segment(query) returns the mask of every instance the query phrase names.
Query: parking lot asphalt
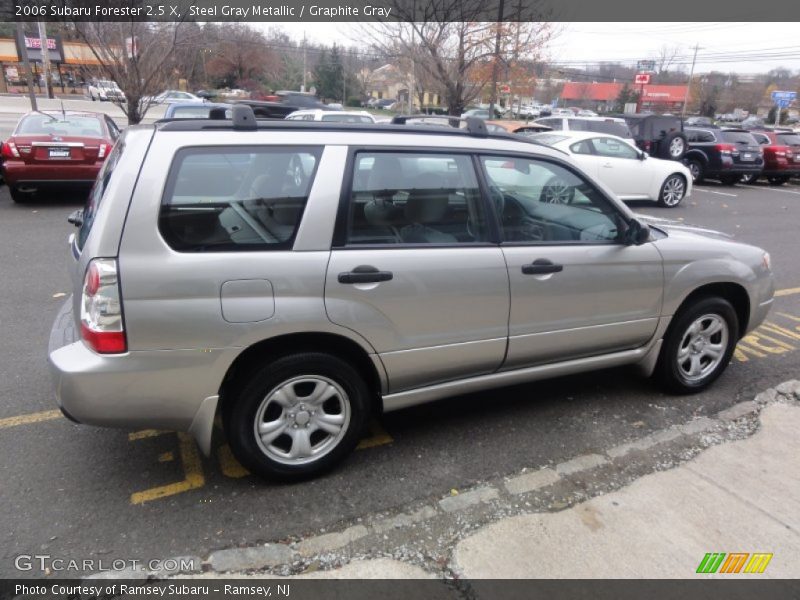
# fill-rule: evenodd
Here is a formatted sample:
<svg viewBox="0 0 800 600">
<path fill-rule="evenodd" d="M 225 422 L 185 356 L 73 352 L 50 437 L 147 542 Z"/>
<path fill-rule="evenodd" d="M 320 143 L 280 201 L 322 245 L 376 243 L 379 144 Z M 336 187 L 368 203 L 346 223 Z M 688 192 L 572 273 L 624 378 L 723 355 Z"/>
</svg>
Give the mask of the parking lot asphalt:
<svg viewBox="0 0 800 600">
<path fill-rule="evenodd" d="M 202 458 L 189 438 L 169 432 L 127 432 L 73 425 L 57 413 L 45 360 L 50 325 L 68 289 L 67 215 L 81 205 L 81 198 L 60 198 L 22 206 L 13 204 L 5 187 L 0 188 L 0 238 L 4 257 L 0 265 L 0 456 L 0 577 L 42 575 L 14 570 L 14 557 L 21 554 L 44 554 L 67 559 L 147 559 L 207 553 L 214 549 L 289 539 L 338 528 L 368 514 L 394 510 L 524 468 L 536 469 L 627 441 L 696 417 L 711 415 L 784 380 L 797 378 L 800 365 L 800 265 L 796 230 L 800 221 L 800 186 L 722 186 L 709 181 L 675 210 L 639 202 L 632 208 L 646 214 L 680 219 L 724 231 L 770 250 L 780 293 L 766 325 L 744 340 L 727 372 L 709 391 L 693 396 L 669 397 L 628 369 L 615 369 L 460 397 L 380 417 L 366 443 L 340 468 L 326 477 L 300 484 L 279 485 L 248 476 L 233 460 L 219 435 L 211 459 Z"/>
</svg>

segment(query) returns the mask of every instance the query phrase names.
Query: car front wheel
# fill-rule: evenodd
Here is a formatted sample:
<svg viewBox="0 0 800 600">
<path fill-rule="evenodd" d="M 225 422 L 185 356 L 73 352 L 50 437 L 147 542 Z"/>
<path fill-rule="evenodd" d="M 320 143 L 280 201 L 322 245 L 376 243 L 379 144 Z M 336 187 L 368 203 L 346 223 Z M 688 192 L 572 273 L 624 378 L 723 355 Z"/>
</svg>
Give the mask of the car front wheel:
<svg viewBox="0 0 800 600">
<path fill-rule="evenodd" d="M 686 164 L 691 174 L 694 183 L 699 183 L 703 181 L 704 177 L 704 169 L 702 163 L 696 160 L 689 160 Z"/>
<path fill-rule="evenodd" d="M 768 180 L 771 185 L 782 185 L 790 180 L 788 176 L 772 176 L 768 178 Z"/>
<path fill-rule="evenodd" d="M 740 178 L 740 182 L 744 184 L 754 184 L 758 179 L 758 174 L 743 174 Z"/>
<path fill-rule="evenodd" d="M 361 374 L 348 363 L 332 355 L 320 353 L 300 353 L 284 357 L 267 364 L 254 373 L 251 380 L 235 398 L 229 398 L 233 405 L 223 412 L 225 431 L 232 450 L 237 459 L 252 472 L 266 478 L 290 481 L 314 477 L 331 469 L 348 455 L 358 443 L 369 414 L 369 390 Z"/>
<path fill-rule="evenodd" d="M 664 182 L 661 189 L 658 202 L 662 206 L 672 208 L 678 206 L 684 197 L 686 192 L 686 182 L 682 175 L 676 174 L 671 174 Z"/>
<path fill-rule="evenodd" d="M 717 297 L 704 297 L 683 309 L 674 319 L 664 340 L 654 375 L 668 390 L 677 393 L 692 393 L 704 389 L 720 376 L 729 363 L 739 336 L 738 321 L 735 310 L 727 300 Z"/>
</svg>

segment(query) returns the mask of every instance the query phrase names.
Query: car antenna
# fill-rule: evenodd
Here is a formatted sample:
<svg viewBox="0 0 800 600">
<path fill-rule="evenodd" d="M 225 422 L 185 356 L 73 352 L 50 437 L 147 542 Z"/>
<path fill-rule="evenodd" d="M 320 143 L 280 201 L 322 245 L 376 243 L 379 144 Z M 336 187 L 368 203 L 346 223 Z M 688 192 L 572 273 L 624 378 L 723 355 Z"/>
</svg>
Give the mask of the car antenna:
<svg viewBox="0 0 800 600">
<path fill-rule="evenodd" d="M 64 121 L 66 121 L 66 114 L 65 109 L 63 103 L 63 98 L 60 103 L 61 105 L 62 113 Z"/>
</svg>

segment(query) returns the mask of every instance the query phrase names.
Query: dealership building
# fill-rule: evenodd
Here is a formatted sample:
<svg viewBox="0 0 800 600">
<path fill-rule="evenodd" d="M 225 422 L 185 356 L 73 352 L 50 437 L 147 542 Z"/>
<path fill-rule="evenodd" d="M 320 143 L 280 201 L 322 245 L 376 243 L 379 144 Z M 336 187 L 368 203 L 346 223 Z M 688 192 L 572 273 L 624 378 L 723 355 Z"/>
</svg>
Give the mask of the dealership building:
<svg viewBox="0 0 800 600">
<path fill-rule="evenodd" d="M 90 69 L 100 64 L 86 43 L 71 41 L 62 41 L 61 36 L 47 37 L 47 50 L 50 63 L 54 91 L 61 94 L 82 93 L 81 85 L 90 78 Z M 27 93 L 27 88 L 23 64 L 23 52 L 27 53 L 33 75 L 34 89 L 42 92 L 42 47 L 40 37 L 25 35 L 23 49 L 15 38 L 0 38 L 0 66 L 2 70 L 0 81 L 0 93 L 7 92 Z"/>
<path fill-rule="evenodd" d="M 565 82 L 561 96 L 561 100 L 564 105 L 573 105 L 605 112 L 614 110 L 615 104 L 625 84 L 621 83 L 609 83 Z M 641 94 L 639 110 L 643 111 L 666 112 L 681 112 L 686 97 L 687 85 L 639 85 L 631 82 L 628 86 L 631 90 Z"/>
</svg>

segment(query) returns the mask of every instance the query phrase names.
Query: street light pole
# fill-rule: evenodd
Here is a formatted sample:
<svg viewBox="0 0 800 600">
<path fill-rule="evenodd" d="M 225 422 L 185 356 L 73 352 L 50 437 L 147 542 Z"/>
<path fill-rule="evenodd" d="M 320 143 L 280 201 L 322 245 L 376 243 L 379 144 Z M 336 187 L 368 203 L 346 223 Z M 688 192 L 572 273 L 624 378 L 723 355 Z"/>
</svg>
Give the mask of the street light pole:
<svg viewBox="0 0 800 600">
<path fill-rule="evenodd" d="M 697 54 L 699 49 L 700 49 L 699 44 L 696 44 L 694 51 L 693 60 L 691 66 L 689 78 L 686 89 L 685 94 L 682 111 L 681 115 L 682 119 L 685 118 L 687 108 L 689 92 L 692 83 Z"/>
<path fill-rule="evenodd" d="M 43 77 L 45 88 L 45 92 L 48 98 L 54 98 L 52 87 L 50 62 L 49 59 L 49 50 L 47 44 L 46 24 L 41 20 L 38 24 L 42 57 Z"/>
</svg>

